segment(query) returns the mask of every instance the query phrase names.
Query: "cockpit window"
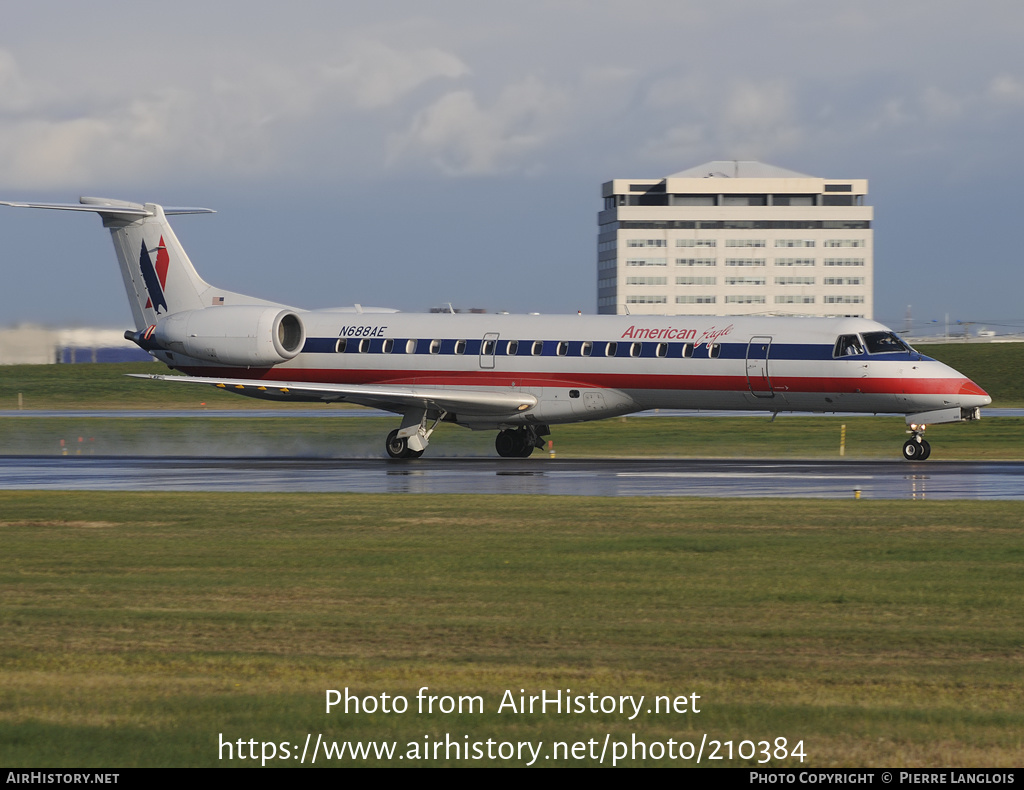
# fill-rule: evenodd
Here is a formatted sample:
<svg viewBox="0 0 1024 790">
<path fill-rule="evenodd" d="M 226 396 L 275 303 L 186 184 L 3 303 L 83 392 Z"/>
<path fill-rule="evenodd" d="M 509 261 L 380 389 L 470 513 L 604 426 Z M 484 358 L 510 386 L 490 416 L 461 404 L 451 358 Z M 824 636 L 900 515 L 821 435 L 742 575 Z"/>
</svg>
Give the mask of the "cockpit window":
<svg viewBox="0 0 1024 790">
<path fill-rule="evenodd" d="M 869 353 L 874 354 L 902 352 L 911 352 L 912 350 L 908 345 L 892 332 L 869 332 L 863 334 L 863 339 Z"/>
<path fill-rule="evenodd" d="M 834 353 L 835 357 L 857 356 L 864 353 L 864 349 L 858 336 L 854 335 L 844 335 L 839 337 L 836 342 Z"/>
</svg>

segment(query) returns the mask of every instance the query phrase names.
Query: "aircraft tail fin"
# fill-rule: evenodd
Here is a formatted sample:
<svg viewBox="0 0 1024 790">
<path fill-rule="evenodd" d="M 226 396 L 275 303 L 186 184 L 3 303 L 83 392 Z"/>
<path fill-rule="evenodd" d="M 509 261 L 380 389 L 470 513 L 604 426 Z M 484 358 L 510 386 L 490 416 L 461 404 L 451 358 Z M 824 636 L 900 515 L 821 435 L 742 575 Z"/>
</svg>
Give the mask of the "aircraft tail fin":
<svg viewBox="0 0 1024 790">
<path fill-rule="evenodd" d="M 166 207 L 151 203 L 144 204 L 105 198 L 81 197 L 79 204 L 0 202 L 0 205 L 90 212 L 98 214 L 111 234 L 137 330 L 141 332 L 167 315 L 210 306 L 228 304 L 272 304 L 264 301 L 213 288 L 199 276 L 173 231 L 167 219 L 168 215 L 204 213 L 214 213 L 210 208 Z"/>
</svg>

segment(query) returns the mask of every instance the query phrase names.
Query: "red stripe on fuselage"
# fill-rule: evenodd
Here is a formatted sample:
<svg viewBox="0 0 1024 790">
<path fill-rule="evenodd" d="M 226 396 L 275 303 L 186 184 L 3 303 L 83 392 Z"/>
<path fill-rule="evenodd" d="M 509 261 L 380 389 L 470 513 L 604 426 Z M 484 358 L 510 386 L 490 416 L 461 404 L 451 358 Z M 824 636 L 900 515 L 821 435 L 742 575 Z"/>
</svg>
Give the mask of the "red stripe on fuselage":
<svg viewBox="0 0 1024 790">
<path fill-rule="evenodd" d="M 543 373 L 512 374 L 485 370 L 475 371 L 438 371 L 351 369 L 251 369 L 188 367 L 180 370 L 192 376 L 246 379 L 268 383 L 277 381 L 331 384 L 503 388 L 546 387 L 577 388 L 602 388 L 624 390 L 725 391 L 748 392 L 750 387 L 747 377 L 734 375 L 588 374 L 578 376 Z M 841 393 L 935 395 L 984 394 L 972 381 L 962 377 L 940 378 L 873 378 L 793 377 L 772 375 L 771 388 L 782 393 Z"/>
</svg>

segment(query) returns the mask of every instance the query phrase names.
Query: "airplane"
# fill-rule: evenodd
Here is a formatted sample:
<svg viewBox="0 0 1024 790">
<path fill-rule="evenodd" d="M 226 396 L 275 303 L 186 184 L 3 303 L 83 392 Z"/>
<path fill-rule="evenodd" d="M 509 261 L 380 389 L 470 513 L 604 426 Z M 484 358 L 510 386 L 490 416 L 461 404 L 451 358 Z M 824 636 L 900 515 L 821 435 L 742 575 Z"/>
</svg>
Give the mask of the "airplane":
<svg viewBox="0 0 1024 790">
<path fill-rule="evenodd" d="M 165 382 L 201 384 L 269 401 L 353 403 L 401 414 L 400 425 L 388 434 L 384 447 L 392 459 L 421 457 L 439 423 L 452 423 L 474 430 L 496 430 L 495 449 L 501 457 L 522 458 L 543 447 L 553 425 L 601 419 L 653 409 L 891 413 L 905 414 L 908 428 L 902 456 L 909 461 L 927 460 L 932 450 L 924 435 L 927 425 L 976 420 L 992 398 L 975 383 L 952 368 L 915 350 L 881 323 L 855 318 L 458 314 L 410 314 L 384 308 L 349 308 L 304 310 L 223 290 L 202 280 L 166 220 L 170 215 L 214 213 L 206 208 L 178 208 L 83 196 L 78 204 L 0 202 L 8 206 L 97 213 L 111 234 L 136 326 L 124 335 L 179 375 L 136 375 Z"/>
</svg>

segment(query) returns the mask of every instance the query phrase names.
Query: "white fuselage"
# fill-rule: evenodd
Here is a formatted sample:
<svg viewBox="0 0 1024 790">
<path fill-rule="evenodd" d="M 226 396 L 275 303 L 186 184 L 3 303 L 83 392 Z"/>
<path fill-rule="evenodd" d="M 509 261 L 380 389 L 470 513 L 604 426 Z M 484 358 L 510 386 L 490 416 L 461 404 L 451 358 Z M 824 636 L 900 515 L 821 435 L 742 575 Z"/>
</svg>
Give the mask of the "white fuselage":
<svg viewBox="0 0 1024 790">
<path fill-rule="evenodd" d="M 299 313 L 306 332 L 302 353 L 273 367 L 243 369 L 155 353 L 170 365 L 195 376 L 227 376 L 264 382 L 297 381 L 331 384 L 414 386 L 420 388 L 507 390 L 532 394 L 537 406 L 497 418 L 457 417 L 458 423 L 479 428 L 535 423 L 553 424 L 601 418 L 654 408 L 889 413 L 911 414 L 951 408 L 972 409 L 990 403 L 990 398 L 966 377 L 947 366 L 909 349 L 837 356 L 837 338 L 890 331 L 869 320 L 736 317 L 525 316 L 465 314 L 347 313 L 312 311 Z M 342 400 L 325 393 L 307 400 Z M 264 397 L 280 399 L 280 394 L 270 390 Z"/>
</svg>

